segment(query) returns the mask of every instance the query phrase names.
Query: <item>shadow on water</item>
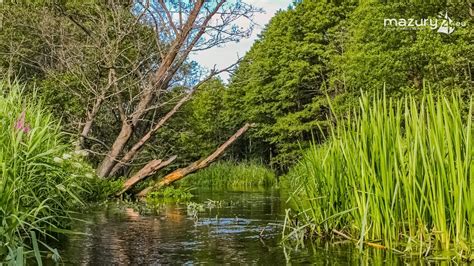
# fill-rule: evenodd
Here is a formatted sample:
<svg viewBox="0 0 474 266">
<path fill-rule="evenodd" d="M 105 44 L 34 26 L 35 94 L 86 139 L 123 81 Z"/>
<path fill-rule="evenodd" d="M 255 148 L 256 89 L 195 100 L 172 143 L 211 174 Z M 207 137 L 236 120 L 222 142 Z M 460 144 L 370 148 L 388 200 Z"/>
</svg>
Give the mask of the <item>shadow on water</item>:
<svg viewBox="0 0 474 266">
<path fill-rule="evenodd" d="M 241 264 L 280 265 L 285 263 L 323 265 L 364 265 L 399 264 L 403 262 L 396 256 L 383 252 L 372 252 L 367 256 L 361 256 L 351 243 L 341 243 L 310 245 L 298 250 L 285 247 L 280 244 L 281 225 L 285 207 L 278 190 L 271 190 L 262 192 L 209 192 L 197 194 L 193 200 L 201 209 L 189 209 L 186 204 L 166 204 L 161 207 L 157 215 L 142 215 L 131 208 L 113 204 L 93 210 L 79 216 L 89 223 L 79 223 L 72 229 L 86 234 L 70 236 L 59 243 L 63 263 L 67 265 L 125 265 L 190 264 Z"/>
</svg>

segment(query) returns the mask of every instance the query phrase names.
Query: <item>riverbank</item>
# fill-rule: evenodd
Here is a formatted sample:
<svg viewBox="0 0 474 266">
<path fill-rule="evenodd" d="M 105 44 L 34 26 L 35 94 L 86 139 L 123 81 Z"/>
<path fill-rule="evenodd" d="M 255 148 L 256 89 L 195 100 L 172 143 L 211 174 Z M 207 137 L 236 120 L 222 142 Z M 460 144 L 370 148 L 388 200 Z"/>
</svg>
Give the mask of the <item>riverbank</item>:
<svg viewBox="0 0 474 266">
<path fill-rule="evenodd" d="M 42 105 L 41 102 L 30 102 L 26 100 L 22 92 L 23 88 L 16 84 L 9 84 L 8 89 L 5 84 L 0 82 L 0 124 L 2 128 L 0 132 L 0 265 L 4 262 L 15 265 L 23 265 L 27 259 L 33 259 L 37 264 L 41 264 L 41 260 L 48 254 L 59 261 L 60 256 L 55 247 L 50 246 L 45 243 L 45 239 L 53 237 L 58 233 L 66 233 L 74 219 L 70 216 L 72 211 L 83 206 L 87 200 L 98 200 L 102 197 L 107 197 L 108 189 L 113 183 L 104 182 L 95 177 L 94 170 L 84 159 L 85 151 L 74 151 L 66 141 L 59 124 Z"/>
<path fill-rule="evenodd" d="M 292 182 L 292 204 L 294 212 L 288 222 L 287 238 L 334 239 L 350 239 L 361 251 L 366 247 L 374 247 L 412 256 L 452 259 L 473 260 L 474 230 L 474 189 L 473 185 L 474 171 L 474 132 L 472 124 L 473 101 L 463 99 L 458 96 L 440 96 L 426 95 L 420 101 L 410 97 L 398 100 L 386 98 L 371 99 L 362 97 L 360 109 L 346 120 L 341 120 L 330 129 L 331 139 L 323 145 L 314 145 L 305 154 L 301 162 L 289 175 Z M 463 110 L 463 106 L 470 106 L 469 111 Z"/>
</svg>

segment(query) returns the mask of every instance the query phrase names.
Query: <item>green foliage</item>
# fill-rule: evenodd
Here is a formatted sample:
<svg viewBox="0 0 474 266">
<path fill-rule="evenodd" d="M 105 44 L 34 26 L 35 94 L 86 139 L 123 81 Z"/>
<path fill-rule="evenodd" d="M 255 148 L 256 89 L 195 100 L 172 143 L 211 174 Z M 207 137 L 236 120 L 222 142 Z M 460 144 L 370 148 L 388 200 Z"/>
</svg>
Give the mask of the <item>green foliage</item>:
<svg viewBox="0 0 474 266">
<path fill-rule="evenodd" d="M 141 85 L 136 70 L 139 66 L 143 67 L 159 64 L 159 58 L 154 33 L 151 27 L 136 22 L 136 18 L 128 6 L 122 6 L 114 2 L 113 9 L 103 1 L 94 1 L 83 2 L 66 1 L 62 3 L 48 4 L 17 3 L 0 5 L 0 14 L 2 21 L 0 36 L 0 50 L 5 52 L 0 54 L 0 77 L 6 76 L 18 79 L 23 82 L 32 83 L 39 87 L 38 94 L 52 110 L 54 116 L 61 119 L 64 129 L 71 132 L 76 132 L 79 125 L 83 123 L 98 99 L 103 99 L 102 108 L 94 123 L 91 136 L 102 140 L 108 144 L 113 140 L 108 136 L 115 135 L 120 128 L 110 121 L 119 121 L 116 111 L 116 97 L 111 97 L 120 88 L 122 99 L 135 98 L 140 91 Z M 105 148 L 92 141 L 86 141 L 86 148 L 95 145 L 94 149 L 102 152 Z M 115 76 L 117 88 L 110 83 Z M 93 154 L 89 157 L 97 156 Z"/>
<path fill-rule="evenodd" d="M 302 0 L 295 2 L 294 7 L 278 12 L 244 58 L 227 89 L 225 97 L 226 105 L 225 116 L 229 128 L 236 128 L 244 121 L 256 122 L 259 126 L 247 135 L 240 148 L 245 152 L 253 154 L 284 168 L 292 164 L 299 156 L 301 147 L 305 148 L 310 141 L 323 142 L 329 122 L 336 116 L 342 115 L 358 105 L 357 98 L 362 91 L 373 95 L 384 88 L 388 95 L 397 97 L 406 94 L 421 95 L 423 86 L 428 86 L 435 92 L 450 92 L 457 89 L 467 96 L 472 89 L 472 64 L 474 52 L 471 41 L 473 27 L 469 25 L 469 6 L 463 3 L 455 4 L 439 3 L 421 4 L 372 1 L 354 2 L 335 2 Z M 440 12 L 447 12 L 452 20 L 458 22 L 468 22 L 467 27 L 457 27 L 452 34 L 443 34 L 431 29 L 404 30 L 399 28 L 384 27 L 384 18 L 436 18 Z M 327 95 L 331 98 L 333 108 L 328 108 Z"/>
<path fill-rule="evenodd" d="M 219 189 L 227 188 L 228 189 L 247 189 L 269 187 L 276 184 L 277 180 L 274 172 L 263 165 L 253 162 L 240 162 L 224 161 L 215 163 L 207 168 L 199 171 L 196 173 L 188 176 L 178 182 L 179 186 Z"/>
<path fill-rule="evenodd" d="M 336 230 L 357 239 L 361 248 L 364 242 L 381 242 L 385 247 L 392 248 L 411 254 L 426 255 L 435 251 L 452 249 L 465 258 L 473 253 L 474 235 L 472 225 L 474 221 L 473 191 L 474 163 L 474 139 L 473 114 L 474 102 L 472 97 L 467 103 L 459 96 L 435 96 L 428 94 L 419 101 L 410 96 L 398 100 L 387 97 L 361 97 L 359 112 L 354 113 L 346 120 L 339 120 L 337 126 L 331 127 L 331 140 L 323 145 L 314 145 L 306 152 L 300 164 L 291 170 L 290 178 L 293 182 L 292 195 L 293 207 L 300 222 L 296 227 L 312 237 L 332 234 Z M 468 116 L 461 115 L 461 108 L 464 103 L 471 107 Z"/>
<path fill-rule="evenodd" d="M 175 202 L 186 201 L 190 200 L 193 196 L 190 191 L 190 189 L 185 188 L 169 186 L 169 187 L 162 188 L 156 191 L 149 193 L 146 200 L 148 206 L 155 207 L 167 202 Z"/>
<path fill-rule="evenodd" d="M 345 8 L 320 1 L 303 1 L 293 9 L 278 13 L 271 21 L 263 33 L 261 39 L 257 41 L 245 57 L 237 72 L 232 78 L 231 84 L 226 96 L 230 110 L 229 120 L 235 121 L 239 124 L 247 120 L 258 123 L 258 128 L 252 136 L 262 143 L 260 149 L 267 149 L 264 153 L 276 156 L 271 161 L 280 165 L 288 165 L 296 158 L 299 147 L 298 141 L 309 139 L 312 132 L 325 124 L 325 108 L 316 97 L 323 94 L 327 71 L 326 64 L 329 55 L 326 48 L 330 41 L 326 36 L 329 30 L 340 22 L 345 12 Z"/>
<path fill-rule="evenodd" d="M 55 250 L 47 246 L 43 241 L 52 232 L 58 232 L 67 227 L 70 220 L 69 209 L 82 205 L 89 193 L 87 189 L 89 182 L 96 178 L 93 174 L 93 170 L 83 161 L 80 155 L 68 153 L 69 147 L 63 143 L 63 136 L 57 123 L 40 104 L 26 101 L 18 85 L 2 83 L 0 87 L 0 160 L 0 261 L 21 261 L 32 255 L 38 257 L 38 245 L 49 250 L 54 254 L 58 254 Z"/>
<path fill-rule="evenodd" d="M 427 5 L 423 3 L 394 3 L 388 4 L 375 1 L 361 4 L 337 27 L 333 29 L 335 38 L 332 44 L 334 49 L 330 64 L 332 72 L 329 78 L 332 90 L 367 91 L 374 92 L 385 86 L 386 92 L 392 95 L 398 95 L 409 92 L 416 92 L 422 89 L 425 81 L 434 90 L 449 90 L 461 88 L 469 88 L 472 84 L 472 77 L 470 64 L 473 60 L 474 49 L 469 40 L 472 35 L 473 27 L 456 27 L 454 32 L 450 34 L 443 34 L 427 27 L 410 30 L 404 30 L 391 26 L 384 26 L 384 19 L 391 18 L 411 18 L 418 20 L 423 18 L 436 19 L 440 13 L 447 14 L 456 22 L 467 22 L 470 18 L 468 6 L 463 4 L 451 4 L 431 3 Z"/>
<path fill-rule="evenodd" d="M 200 158 L 207 156 L 226 140 L 233 132 L 229 131 L 225 124 L 223 112 L 225 108 L 223 99 L 225 91 L 225 87 L 221 80 L 217 79 L 212 79 L 201 86 L 194 94 L 191 100 L 185 104 L 175 116 L 167 123 L 163 129 L 158 132 L 155 140 L 148 145 L 146 152 L 150 153 L 153 158 L 165 158 L 171 155 L 179 155 L 181 164 L 186 165 Z M 178 88 L 173 91 L 164 95 L 164 101 L 170 103 L 165 106 L 160 115 L 164 115 L 168 111 L 176 104 L 176 101 L 182 98 L 183 88 Z"/>
</svg>

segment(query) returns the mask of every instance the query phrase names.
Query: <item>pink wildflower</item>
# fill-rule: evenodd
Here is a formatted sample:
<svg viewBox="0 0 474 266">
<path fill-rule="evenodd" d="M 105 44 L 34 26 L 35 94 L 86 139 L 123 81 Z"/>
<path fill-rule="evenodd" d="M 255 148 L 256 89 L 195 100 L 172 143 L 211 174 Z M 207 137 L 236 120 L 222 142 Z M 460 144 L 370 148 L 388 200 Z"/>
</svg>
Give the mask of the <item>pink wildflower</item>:
<svg viewBox="0 0 474 266">
<path fill-rule="evenodd" d="M 25 121 L 25 117 L 26 115 L 24 110 L 21 114 L 20 118 L 16 121 L 16 125 L 15 128 L 24 132 L 24 133 L 28 133 L 30 130 L 30 126 Z"/>
</svg>

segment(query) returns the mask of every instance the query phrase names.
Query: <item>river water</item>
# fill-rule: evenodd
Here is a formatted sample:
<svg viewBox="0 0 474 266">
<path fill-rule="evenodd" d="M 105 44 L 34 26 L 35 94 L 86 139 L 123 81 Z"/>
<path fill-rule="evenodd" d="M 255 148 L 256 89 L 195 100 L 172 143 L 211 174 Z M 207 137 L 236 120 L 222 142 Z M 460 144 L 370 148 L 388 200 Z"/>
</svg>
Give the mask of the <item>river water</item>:
<svg viewBox="0 0 474 266">
<path fill-rule="evenodd" d="M 297 249 L 286 247 L 280 243 L 282 224 L 285 212 L 285 201 L 277 189 L 257 192 L 232 192 L 226 191 L 199 193 L 192 199 L 192 203 L 173 203 L 163 204 L 155 214 L 142 214 L 134 208 L 115 203 L 91 209 L 77 217 L 85 221 L 76 224 L 74 230 L 83 234 L 69 236 L 58 244 L 63 263 L 67 265 L 116 265 L 207 264 L 246 264 L 269 265 L 300 264 L 328 265 L 397 264 L 401 262 L 397 257 L 383 252 L 368 256 L 361 256 L 352 243 L 328 243 L 321 245 L 311 245 Z"/>
</svg>

